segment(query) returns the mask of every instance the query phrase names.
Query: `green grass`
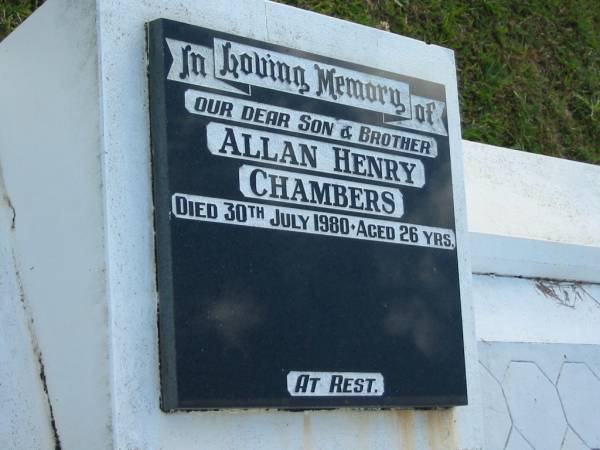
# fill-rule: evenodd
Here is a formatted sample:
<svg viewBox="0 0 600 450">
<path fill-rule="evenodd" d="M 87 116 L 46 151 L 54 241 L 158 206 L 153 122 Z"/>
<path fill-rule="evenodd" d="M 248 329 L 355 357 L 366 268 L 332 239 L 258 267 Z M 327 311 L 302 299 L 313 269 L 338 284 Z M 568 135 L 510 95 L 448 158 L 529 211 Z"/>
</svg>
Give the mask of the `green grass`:
<svg viewBox="0 0 600 450">
<path fill-rule="evenodd" d="M 288 4 L 387 30 L 454 49 L 457 61 L 463 137 L 467 139 L 559 157 L 600 164 L 600 0 L 537 0 L 519 1 L 497 0 L 479 1 L 431 0 L 418 2 L 406 0 L 283 0 Z"/>
<path fill-rule="evenodd" d="M 5 37 L 41 4 L 44 0 L 0 0 L 0 41 Z"/>
<path fill-rule="evenodd" d="M 486 0 L 469 1 L 441 0 L 412 1 L 408 0 L 282 0 L 287 4 L 390 31 L 454 49 L 457 61 L 463 137 L 467 139 L 596 164 L 600 163 L 600 0 Z M 41 2 L 33 0 L 12 1 L 0 0 L 0 39 L 9 32 Z"/>
</svg>

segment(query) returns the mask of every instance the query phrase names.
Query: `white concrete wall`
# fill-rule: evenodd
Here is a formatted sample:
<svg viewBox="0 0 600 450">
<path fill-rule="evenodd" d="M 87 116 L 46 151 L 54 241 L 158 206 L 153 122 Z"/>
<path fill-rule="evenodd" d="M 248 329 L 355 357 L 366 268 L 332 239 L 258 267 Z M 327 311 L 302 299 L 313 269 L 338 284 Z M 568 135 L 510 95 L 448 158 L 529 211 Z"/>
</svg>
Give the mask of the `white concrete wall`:
<svg viewBox="0 0 600 450">
<path fill-rule="evenodd" d="M 468 209 L 473 259 L 473 289 L 484 407 L 485 448 L 491 450 L 501 449 L 572 450 L 600 448 L 600 283 L 600 167 L 469 142 L 464 142 Z"/>
<path fill-rule="evenodd" d="M 418 65 L 409 58 L 389 58 L 400 41 L 416 55 L 426 46 L 416 41 L 260 0 L 241 2 L 142 2 L 50 0 L 0 45 L 0 354 L 0 448 L 15 449 L 180 449 L 527 449 L 590 449 L 600 447 L 600 233 L 600 168 L 463 141 L 467 211 L 459 206 L 458 215 L 468 215 L 474 277 L 466 282 L 467 302 L 464 306 L 470 406 L 440 411 L 218 412 L 163 414 L 158 407 L 158 363 L 147 99 L 143 22 L 162 17 L 193 23 L 328 55 L 419 77 L 428 77 L 426 63 L 447 68 L 434 75 L 445 83 L 454 63 L 447 52 L 434 50 L 435 57 Z M 462 173 L 461 154 L 456 154 L 454 172 Z M 472 281 L 473 307 L 468 301 Z M 450 86 L 450 96 L 456 98 L 455 86 Z M 303 27 L 290 28 L 289 19 Z M 468 250 L 461 257 L 469 264 Z"/>
<path fill-rule="evenodd" d="M 2 200 L 2 229 L 0 236 L 2 259 L 0 334 L 1 338 L 0 365 L 3 376 L 0 380 L 0 449 L 54 448 L 54 441 L 66 449 L 105 449 L 111 442 L 111 404 L 108 325 L 106 293 L 102 163 L 100 140 L 100 94 L 95 6 L 93 1 L 54 0 L 46 4 L 0 44 L 0 164 L 3 181 L 0 185 Z"/>
</svg>

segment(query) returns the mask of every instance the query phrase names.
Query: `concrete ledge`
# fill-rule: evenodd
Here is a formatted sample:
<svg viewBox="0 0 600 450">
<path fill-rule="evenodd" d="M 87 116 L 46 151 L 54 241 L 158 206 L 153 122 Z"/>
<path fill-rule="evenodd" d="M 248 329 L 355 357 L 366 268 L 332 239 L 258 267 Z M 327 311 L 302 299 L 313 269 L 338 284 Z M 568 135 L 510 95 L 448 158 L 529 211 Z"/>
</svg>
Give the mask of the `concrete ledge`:
<svg viewBox="0 0 600 450">
<path fill-rule="evenodd" d="M 490 274 L 530 278 L 538 278 L 575 281 L 591 283 L 600 283 L 600 247 L 588 246 L 505 236 L 484 233 L 470 232 L 470 238 L 472 265 L 472 271 L 476 274 Z"/>
<path fill-rule="evenodd" d="M 600 248 L 600 166 L 581 163 L 463 140 L 468 221 L 469 232 L 509 237 Z"/>
</svg>

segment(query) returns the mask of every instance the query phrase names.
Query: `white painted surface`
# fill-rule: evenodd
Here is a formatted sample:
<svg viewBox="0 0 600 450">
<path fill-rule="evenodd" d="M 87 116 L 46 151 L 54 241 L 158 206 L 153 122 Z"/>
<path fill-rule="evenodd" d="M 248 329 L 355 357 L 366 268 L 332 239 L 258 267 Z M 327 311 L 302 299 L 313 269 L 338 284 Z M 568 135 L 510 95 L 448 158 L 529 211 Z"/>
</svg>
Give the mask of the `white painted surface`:
<svg viewBox="0 0 600 450">
<path fill-rule="evenodd" d="M 513 430 L 506 445 L 505 450 L 534 450 L 533 448 L 524 438 L 517 430 Z"/>
<path fill-rule="evenodd" d="M 600 283 L 600 247 L 594 247 L 585 245 L 569 244 L 472 232 L 470 232 L 470 241 L 472 252 L 472 269 L 475 274 L 490 274 L 536 278 L 545 278 L 559 280 L 573 280 L 594 283 Z"/>
<path fill-rule="evenodd" d="M 600 168 L 596 166 L 482 144 L 465 141 L 465 181 L 467 189 L 469 232 L 481 233 L 595 247 L 600 247 Z"/>
<path fill-rule="evenodd" d="M 600 168 L 465 141 L 465 171 L 475 271 L 509 276 L 476 275 L 473 279 L 474 306 L 470 302 L 471 280 L 465 277 L 462 289 L 470 406 L 440 411 L 327 411 L 298 413 L 267 411 L 243 411 L 164 414 L 158 409 L 159 392 L 155 285 L 144 32 L 143 23 L 161 17 L 187 22 L 309 51 L 420 78 L 434 77 L 432 81 L 448 83 L 449 116 L 455 127 L 458 123 L 452 52 L 411 39 L 263 1 L 143 2 L 50 0 L 0 45 L 0 162 L 4 175 L 4 192 L 16 210 L 15 230 L 10 230 L 12 214 L 6 199 L 2 206 L 0 333 L 0 401 L 6 414 L 0 416 L 0 448 L 53 448 L 48 404 L 38 372 L 37 350 L 43 360 L 48 391 L 63 449 L 96 448 L 151 449 L 203 448 L 212 449 L 419 449 L 534 448 L 590 449 L 597 445 L 597 398 L 595 387 L 582 398 L 581 382 L 593 387 L 600 373 L 600 286 L 591 284 L 542 282 L 514 278 L 524 276 L 598 282 L 600 203 Z M 540 385 L 547 406 L 539 411 L 558 423 L 560 414 L 547 386 L 515 363 L 535 365 L 550 379 L 562 401 L 568 425 L 556 447 L 558 432 L 546 433 L 530 415 L 539 409 L 537 402 L 525 401 Z M 470 271 L 465 229 L 466 210 L 461 182 L 462 154 L 453 154 L 459 256 L 463 270 Z M 485 352 L 479 366 L 474 323 Z M 402 43 L 409 46 L 404 58 L 390 58 Z M 450 135 L 453 147 L 460 148 L 460 136 Z M 19 271 L 25 302 L 20 305 Z M 482 420 L 485 424 L 486 443 L 484 448 Z M 35 71 L 44 68 L 43 81 Z M 485 402 L 481 404 L 480 379 Z"/>
<path fill-rule="evenodd" d="M 44 5 L 0 45 L 0 162 L 4 176 L 5 195 L 10 199 L 16 215 L 14 228 L 8 238 L 15 258 L 9 269 L 18 271 L 24 306 L 31 316 L 30 339 L 22 345 L 36 345 L 43 367 L 56 427 L 63 449 L 104 449 L 111 444 L 111 407 L 109 376 L 103 228 L 102 176 L 99 142 L 99 96 L 95 10 L 94 1 L 55 0 Z M 47 443 L 47 427 L 22 431 L 21 439 L 38 439 L 39 444 Z M 13 404 L 11 409 L 2 408 L 2 415 L 25 414 L 26 395 L 22 403 Z M 18 366 L 11 367 L 25 384 L 30 374 L 20 374 Z M 31 391 L 39 393 L 39 384 L 30 381 Z M 32 411 L 31 422 L 42 409 Z M 46 402 L 45 398 L 37 398 L 35 403 Z M 2 448 L 27 448 L 15 445 Z M 39 368 L 32 373 L 39 378 Z M 29 431 L 39 435 L 29 437 Z M 8 350 L 0 349 L 3 356 Z"/>
<path fill-rule="evenodd" d="M 600 425 L 600 400 L 596 389 L 600 367 L 600 284 L 600 266 L 600 167 L 468 142 L 464 142 L 466 182 L 473 263 L 473 288 L 477 335 L 480 342 L 480 358 L 482 365 L 482 390 L 485 400 L 483 408 L 486 448 L 579 450 L 598 448 L 597 435 Z M 511 424 L 508 440 L 504 445 L 507 418 Z M 557 281 L 524 279 L 516 277 L 550 278 Z M 506 400 L 503 405 L 498 388 Z"/>
<path fill-rule="evenodd" d="M 568 429 L 562 446 L 561 450 L 590 450 L 579 437 L 570 429 Z"/>
<path fill-rule="evenodd" d="M 596 373 L 600 367 L 600 346 L 575 344 L 546 344 L 517 342 L 505 343 L 481 341 L 479 345 L 480 364 L 482 368 L 482 388 L 485 400 L 484 406 L 486 449 L 505 448 L 502 439 L 508 439 L 506 448 L 524 448 L 541 450 L 552 449 L 570 450 L 598 448 L 598 435 L 600 415 L 600 381 Z M 508 437 L 506 426 L 507 420 L 509 424 Z"/>
<path fill-rule="evenodd" d="M 474 293 L 474 306 L 478 339 L 489 341 L 556 343 L 600 344 L 600 285 L 592 284 L 564 283 L 479 275 L 473 275 Z"/>
<path fill-rule="evenodd" d="M 24 303 L 15 264 L 13 249 L 13 233 L 12 226 L 13 212 L 8 200 L 0 171 L 0 394 L 0 449 L 45 449 L 53 447 L 54 440 L 47 399 L 40 373 L 37 344 L 30 331 L 33 324 L 31 320 L 31 312 Z"/>
<path fill-rule="evenodd" d="M 500 383 L 485 366 L 481 366 L 481 378 L 483 401 L 483 419 L 485 430 L 484 436 L 485 450 L 503 450 L 507 443 L 511 432 L 512 422 L 502 387 Z M 488 424 L 494 424 L 491 428 Z"/>
<path fill-rule="evenodd" d="M 514 422 L 514 426 L 534 449 L 560 450 L 562 440 L 567 428 L 567 424 L 561 407 L 560 400 L 552 382 L 548 379 L 534 362 L 515 362 L 510 363 L 503 381 L 506 391 L 507 402 Z"/>
<path fill-rule="evenodd" d="M 600 283 L 600 172 L 600 167 L 472 142 L 464 141 L 465 161 L 465 181 L 467 192 L 469 231 L 471 238 L 473 272 L 526 277 L 582 281 Z"/>
<path fill-rule="evenodd" d="M 600 448 L 600 376 L 594 373 L 588 364 L 581 362 L 570 362 L 563 365 L 557 384 L 557 388 L 561 394 L 562 402 L 568 422 L 572 429 L 589 448 Z"/>
</svg>

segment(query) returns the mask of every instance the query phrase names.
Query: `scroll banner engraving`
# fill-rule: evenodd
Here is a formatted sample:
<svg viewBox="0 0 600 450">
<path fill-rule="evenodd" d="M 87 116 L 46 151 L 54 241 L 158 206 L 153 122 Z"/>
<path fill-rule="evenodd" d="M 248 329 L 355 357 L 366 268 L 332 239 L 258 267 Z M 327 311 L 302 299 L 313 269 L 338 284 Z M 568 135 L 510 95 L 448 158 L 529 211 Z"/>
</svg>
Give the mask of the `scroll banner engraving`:
<svg viewBox="0 0 600 450">
<path fill-rule="evenodd" d="M 165 39 L 173 60 L 167 76 L 169 80 L 241 94 L 249 95 L 253 86 L 279 91 L 382 113 L 382 123 L 446 136 L 447 131 L 443 122 L 445 103 L 410 94 L 408 83 L 345 68 L 333 66 L 312 60 L 218 38 L 214 38 L 212 48 L 170 38 Z"/>
<path fill-rule="evenodd" d="M 300 133 L 322 138 L 326 138 L 360 146 L 369 146 L 391 151 L 433 158 L 438 155 L 438 148 L 436 140 L 431 137 L 398 130 L 359 123 L 314 113 L 310 113 L 273 105 L 268 105 L 268 110 L 265 104 L 243 99 L 235 99 L 235 104 L 231 97 L 189 89 L 185 93 L 185 106 L 188 112 L 198 115 L 220 119 L 224 118 L 233 122 L 267 126 L 271 129 Z"/>
<path fill-rule="evenodd" d="M 171 214 L 180 219 L 184 219 L 259 228 L 280 230 L 351 239 L 356 239 L 446 250 L 454 250 L 456 246 L 455 235 L 451 229 L 418 225 L 349 215 L 313 211 L 304 209 L 274 206 L 260 203 L 245 202 L 181 193 L 174 193 L 171 199 Z"/>
<path fill-rule="evenodd" d="M 423 163 L 419 160 L 406 157 L 386 154 L 359 148 L 349 148 L 308 139 L 301 139 L 291 136 L 211 122 L 207 125 L 207 148 L 213 155 L 260 162 L 283 167 L 295 168 L 332 175 L 363 179 L 390 184 L 422 188 L 425 183 L 425 173 Z"/>
<path fill-rule="evenodd" d="M 286 171 L 276 170 L 247 165 L 242 165 L 239 170 L 240 189 L 245 197 L 250 198 L 288 203 L 314 208 L 327 208 L 399 218 L 404 214 L 403 196 L 399 189 L 390 189 L 375 185 L 344 181 L 343 183 L 336 179 L 321 177 Z"/>
<path fill-rule="evenodd" d="M 382 396 L 384 393 L 384 379 L 381 373 L 330 372 L 308 372 L 290 371 L 287 376 L 287 385 L 289 394 L 292 396 L 308 397 L 313 396 L 350 396 L 354 397 L 375 396 Z"/>
</svg>

